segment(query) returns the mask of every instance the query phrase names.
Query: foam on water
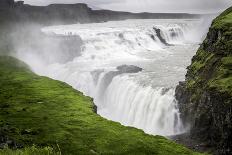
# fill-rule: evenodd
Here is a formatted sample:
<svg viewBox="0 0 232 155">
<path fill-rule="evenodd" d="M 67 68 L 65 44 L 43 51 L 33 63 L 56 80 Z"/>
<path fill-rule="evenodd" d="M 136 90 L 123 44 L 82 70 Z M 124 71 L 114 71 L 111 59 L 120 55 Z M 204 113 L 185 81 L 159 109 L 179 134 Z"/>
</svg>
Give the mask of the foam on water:
<svg viewBox="0 0 232 155">
<path fill-rule="evenodd" d="M 94 98 L 94 101 L 98 108 L 98 114 L 108 119 L 122 123 L 124 125 L 136 127 L 143 130 L 148 133 L 156 135 L 175 135 L 185 131 L 180 119 L 178 107 L 174 97 L 174 90 L 177 82 L 184 79 L 185 69 L 198 45 L 188 37 L 193 29 L 199 24 L 199 21 L 191 20 L 128 20 L 124 21 L 90 24 L 81 24 L 62 26 L 47 27 L 42 30 L 46 35 L 78 35 L 82 39 L 81 56 L 75 58 L 74 60 L 64 64 L 54 63 L 47 66 L 35 65 L 29 60 L 24 60 L 39 74 L 43 75 L 66 82 L 75 88 Z M 124 64 L 129 65 L 134 65 L 143 68 L 143 71 L 138 73 L 121 73 L 117 71 L 117 67 Z M 159 29 L 161 33 L 159 37 L 154 29 Z M 165 45 L 161 40 L 164 39 L 170 46 Z"/>
</svg>

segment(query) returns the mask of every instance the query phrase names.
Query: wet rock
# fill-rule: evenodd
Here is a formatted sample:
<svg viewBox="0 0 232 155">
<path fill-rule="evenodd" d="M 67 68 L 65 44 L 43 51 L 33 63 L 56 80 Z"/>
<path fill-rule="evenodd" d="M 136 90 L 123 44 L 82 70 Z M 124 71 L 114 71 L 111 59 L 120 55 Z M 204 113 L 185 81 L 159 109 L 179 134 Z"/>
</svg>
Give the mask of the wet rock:
<svg viewBox="0 0 232 155">
<path fill-rule="evenodd" d="M 18 149 L 23 147 L 24 146 L 20 144 L 15 141 L 7 136 L 6 133 L 2 132 L 4 130 L 0 129 L 0 149 L 3 149 L 7 147 L 14 149 Z"/>
<path fill-rule="evenodd" d="M 137 73 L 142 71 L 143 69 L 139 67 L 131 65 L 121 65 L 123 66 L 119 66 L 118 65 L 117 70 L 119 70 L 120 73 Z"/>
<path fill-rule="evenodd" d="M 14 0 L 1 0 L 0 3 L 0 8 L 7 8 L 15 6 L 14 5 Z"/>
<path fill-rule="evenodd" d="M 180 111 L 184 124 L 190 126 L 190 134 L 191 138 L 199 140 L 200 143 L 197 147 L 198 147 L 202 144 L 209 146 L 214 150 L 215 154 L 225 155 L 232 154 L 232 105 L 231 82 L 220 82 L 231 77 L 230 73 L 231 69 L 230 63 L 231 59 L 231 39 L 232 41 L 231 32 L 231 27 L 232 23 L 228 23 L 224 26 L 224 21 L 220 21 L 223 17 L 218 17 L 214 22 L 205 40 L 192 60 L 192 64 L 188 68 L 185 82 L 180 82 L 176 89 L 175 95 L 179 106 Z M 225 12 L 222 16 L 232 12 L 232 7 Z M 223 59 L 228 60 L 227 65 L 223 64 Z M 214 23 L 218 23 L 215 27 Z M 224 72 L 217 72 L 222 70 Z M 221 83 L 219 86 L 217 82 Z"/>
<path fill-rule="evenodd" d="M 113 78 L 119 75 L 129 73 L 137 73 L 142 71 L 143 69 L 139 67 L 131 65 L 122 65 L 117 67 L 117 71 L 112 71 L 108 73 L 104 76 L 104 84 L 105 88 L 110 84 Z"/>
<path fill-rule="evenodd" d="M 153 29 L 154 29 L 157 35 L 157 36 L 162 43 L 167 46 L 170 46 L 169 42 L 168 44 L 167 42 L 164 37 L 163 38 L 162 31 L 159 29 L 154 27 Z"/>
<path fill-rule="evenodd" d="M 96 114 L 98 109 L 98 108 L 94 103 L 93 109 Z"/>
<path fill-rule="evenodd" d="M 209 144 L 203 143 L 198 139 L 195 139 L 191 137 L 191 134 L 187 132 L 187 133 L 182 134 L 178 135 L 170 136 L 169 138 L 176 142 L 176 143 L 181 144 L 185 146 L 190 149 L 195 151 L 205 153 L 203 152 L 213 153 L 212 148 L 212 146 L 207 145 Z"/>
<path fill-rule="evenodd" d="M 0 143 L 0 149 L 2 149 L 6 148 L 6 144 L 4 143 Z"/>
</svg>

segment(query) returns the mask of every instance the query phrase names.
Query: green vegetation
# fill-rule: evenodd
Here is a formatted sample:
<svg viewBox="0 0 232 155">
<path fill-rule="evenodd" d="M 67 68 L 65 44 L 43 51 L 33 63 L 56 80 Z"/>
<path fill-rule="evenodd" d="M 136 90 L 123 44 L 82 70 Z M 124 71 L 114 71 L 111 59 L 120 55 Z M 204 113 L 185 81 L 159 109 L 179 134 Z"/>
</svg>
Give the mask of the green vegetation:
<svg viewBox="0 0 232 155">
<path fill-rule="evenodd" d="M 20 150 L 13 150 L 6 148 L 2 150 L 0 150 L 0 154 L 3 155 L 61 155 L 60 152 L 55 152 L 52 148 L 48 147 L 42 148 L 37 148 L 34 146 L 33 146 L 29 148 L 24 148 Z"/>
<path fill-rule="evenodd" d="M 231 28 L 232 22 L 232 12 L 231 14 L 232 10 L 232 6 L 231 8 L 229 8 L 225 11 L 219 16 L 215 19 L 213 23 L 212 28 L 221 29 L 226 29 L 230 28 L 228 29 L 232 30 L 232 26 Z"/>
<path fill-rule="evenodd" d="M 73 89 L 67 84 L 44 77 L 38 76 L 29 70 L 26 64 L 11 57 L 0 57 L 0 133 L 2 133 L 18 143 L 23 145 L 27 149 L 21 150 L 26 152 L 31 151 L 30 147 L 34 145 L 42 147 L 50 147 L 64 155 L 75 154 L 135 154 L 178 155 L 187 154 L 185 155 L 197 154 L 177 144 L 162 137 L 147 135 L 143 131 L 129 127 L 125 127 L 117 123 L 105 119 L 94 113 L 92 99 Z M 47 151 L 43 149 L 38 151 Z M 0 154 L 5 151 L 3 149 Z"/>
<path fill-rule="evenodd" d="M 213 21 L 206 38 L 193 58 L 192 63 L 188 68 L 185 82 L 180 83 L 176 90 L 176 97 L 179 102 L 180 110 L 186 123 L 191 124 L 191 137 L 195 138 L 210 146 L 210 150 L 214 152 L 214 154 L 232 154 L 231 146 L 232 132 L 232 115 L 231 111 L 232 107 L 232 7 L 224 12 Z"/>
<path fill-rule="evenodd" d="M 218 17 L 214 20 L 206 39 L 197 53 L 193 58 L 191 66 L 188 67 L 189 70 L 187 76 L 187 88 L 191 90 L 195 90 L 195 96 L 201 95 L 203 90 L 214 90 L 225 93 L 232 96 L 232 37 L 232 8 L 229 8 Z"/>
<path fill-rule="evenodd" d="M 215 77 L 213 78 L 209 81 L 209 85 L 211 88 L 215 88 L 221 92 L 225 92 L 230 94 L 232 97 L 232 56 L 227 56 L 229 57 L 223 57 L 221 60 L 220 65 L 217 69 L 216 74 L 215 72 Z"/>
</svg>

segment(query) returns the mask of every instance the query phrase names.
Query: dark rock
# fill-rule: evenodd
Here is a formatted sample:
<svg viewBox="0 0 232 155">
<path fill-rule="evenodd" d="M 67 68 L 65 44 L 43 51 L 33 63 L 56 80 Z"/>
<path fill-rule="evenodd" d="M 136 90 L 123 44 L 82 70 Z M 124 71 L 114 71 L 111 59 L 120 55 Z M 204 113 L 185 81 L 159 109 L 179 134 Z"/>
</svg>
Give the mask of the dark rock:
<svg viewBox="0 0 232 155">
<path fill-rule="evenodd" d="M 137 73 L 142 71 L 143 69 L 139 67 L 131 65 L 121 65 L 123 66 L 118 66 L 117 69 L 118 71 L 119 69 L 120 73 Z"/>
<path fill-rule="evenodd" d="M 24 146 L 18 143 L 14 140 L 8 137 L 6 132 L 5 130 L 7 129 L 0 128 L 0 149 L 3 149 L 7 147 L 14 149 L 19 149 L 23 147 Z"/>
<path fill-rule="evenodd" d="M 200 142 L 202 141 L 198 139 L 196 139 L 191 137 L 191 134 L 187 132 L 187 133 L 182 134 L 169 137 L 171 139 L 176 142 L 176 143 L 181 144 L 192 150 L 199 152 L 206 153 L 204 152 L 213 153 L 212 148 L 213 147 L 208 145 L 208 144 Z"/>
<path fill-rule="evenodd" d="M 131 65 L 121 65 L 123 66 L 118 66 L 117 69 L 119 71 L 111 71 L 104 76 L 104 81 L 103 79 L 104 83 L 104 90 L 106 89 L 113 79 L 115 77 L 121 74 L 130 73 L 137 73 L 142 71 L 143 69 L 139 67 Z"/>
<path fill-rule="evenodd" d="M 9 8 L 14 6 L 14 0 L 1 0 L 0 3 L 0 8 Z"/>
<path fill-rule="evenodd" d="M 207 37 L 192 60 L 192 64 L 188 68 L 185 82 L 180 82 L 176 89 L 176 93 L 175 95 L 178 102 L 182 118 L 186 126 L 190 126 L 190 135 L 192 139 L 197 139 L 199 142 L 211 147 L 215 154 L 224 154 L 222 155 L 232 154 L 232 104 L 231 83 L 221 83 L 221 85 L 217 85 L 216 81 L 231 77 L 230 73 L 231 69 L 230 64 L 226 65 L 223 64 L 223 58 L 230 60 L 231 52 L 231 42 L 232 38 L 231 31 L 231 27 L 232 23 L 227 23 L 221 27 L 213 25 L 215 22 L 223 24 L 223 21 L 220 21 L 220 17 L 227 13 L 232 13 L 232 8 L 230 8 L 213 22 Z M 223 70 L 223 73 L 218 71 Z"/>
<path fill-rule="evenodd" d="M 15 21 L 20 21 L 24 23 L 27 22 L 35 23 L 45 25 L 69 24 L 78 23 L 103 22 L 115 20 L 136 19 L 173 19 L 194 18 L 198 18 L 201 16 L 196 14 L 174 13 L 136 13 L 122 12 L 107 10 L 93 10 L 86 5 L 82 3 L 76 4 L 53 4 L 46 6 L 34 6 L 28 5 L 23 3 L 23 1 L 14 2 L 14 0 L 0 0 L 0 9 L 2 8 L 6 9 L 10 7 L 14 9 L 12 11 Z M 4 15 L 9 17 L 9 13 L 1 14 L 0 15 Z"/>
<path fill-rule="evenodd" d="M 93 109 L 96 114 L 98 109 L 98 108 L 94 103 Z"/>
<path fill-rule="evenodd" d="M 11 145 L 13 144 L 13 141 L 12 140 L 8 140 L 7 139 L 6 144 Z"/>
<path fill-rule="evenodd" d="M 0 143 L 0 149 L 2 149 L 6 148 L 7 145 L 4 143 Z"/>
<path fill-rule="evenodd" d="M 159 29 L 154 27 L 153 29 L 155 30 L 157 36 L 162 43 L 167 46 L 170 46 L 169 42 L 168 44 L 167 42 L 163 36 L 162 31 Z"/>
<path fill-rule="evenodd" d="M 150 35 L 151 39 L 152 38 L 155 42 L 156 40 L 154 35 Z"/>
<path fill-rule="evenodd" d="M 18 1 L 14 3 L 14 7 L 20 7 L 24 5 L 24 1 Z"/>
</svg>

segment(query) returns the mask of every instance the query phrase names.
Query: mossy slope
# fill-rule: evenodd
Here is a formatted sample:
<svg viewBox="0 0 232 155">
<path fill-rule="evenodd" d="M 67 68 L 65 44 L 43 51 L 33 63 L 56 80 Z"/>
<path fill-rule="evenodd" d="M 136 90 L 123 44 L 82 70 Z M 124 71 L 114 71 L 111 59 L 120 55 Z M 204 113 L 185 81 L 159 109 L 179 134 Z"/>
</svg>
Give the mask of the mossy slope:
<svg viewBox="0 0 232 155">
<path fill-rule="evenodd" d="M 191 131 L 193 135 L 205 141 L 210 145 L 217 148 L 219 154 L 223 154 L 232 153 L 232 144 L 231 140 L 232 136 L 232 113 L 231 115 L 232 107 L 232 8 L 229 8 L 214 20 L 211 26 L 208 34 L 205 40 L 192 60 L 192 64 L 188 67 L 188 71 L 186 77 L 186 81 L 178 86 L 176 90 L 176 96 L 180 103 L 180 107 L 183 117 L 186 121 L 191 123 L 192 129 Z"/>
<path fill-rule="evenodd" d="M 34 146 L 26 148 L 25 148 L 18 150 L 14 150 L 7 148 L 0 150 L 0 155 L 61 155 L 61 153 L 59 152 L 55 152 L 51 147 L 39 148 L 38 148 Z"/>
<path fill-rule="evenodd" d="M 41 147 L 46 146 L 50 146 L 58 150 L 57 146 L 59 146 L 61 153 L 66 155 L 73 154 L 146 154 L 167 155 L 196 154 L 189 150 L 162 137 L 158 136 L 150 136 L 139 130 L 132 128 L 123 126 L 117 123 L 109 121 L 99 116 L 93 112 L 93 106 L 92 99 L 73 89 L 69 86 L 67 84 L 44 77 L 38 76 L 31 72 L 25 64 L 11 57 L 0 57 L 0 123 L 1 131 L 4 135 L 20 144 L 27 146 L 34 144 Z"/>
</svg>

